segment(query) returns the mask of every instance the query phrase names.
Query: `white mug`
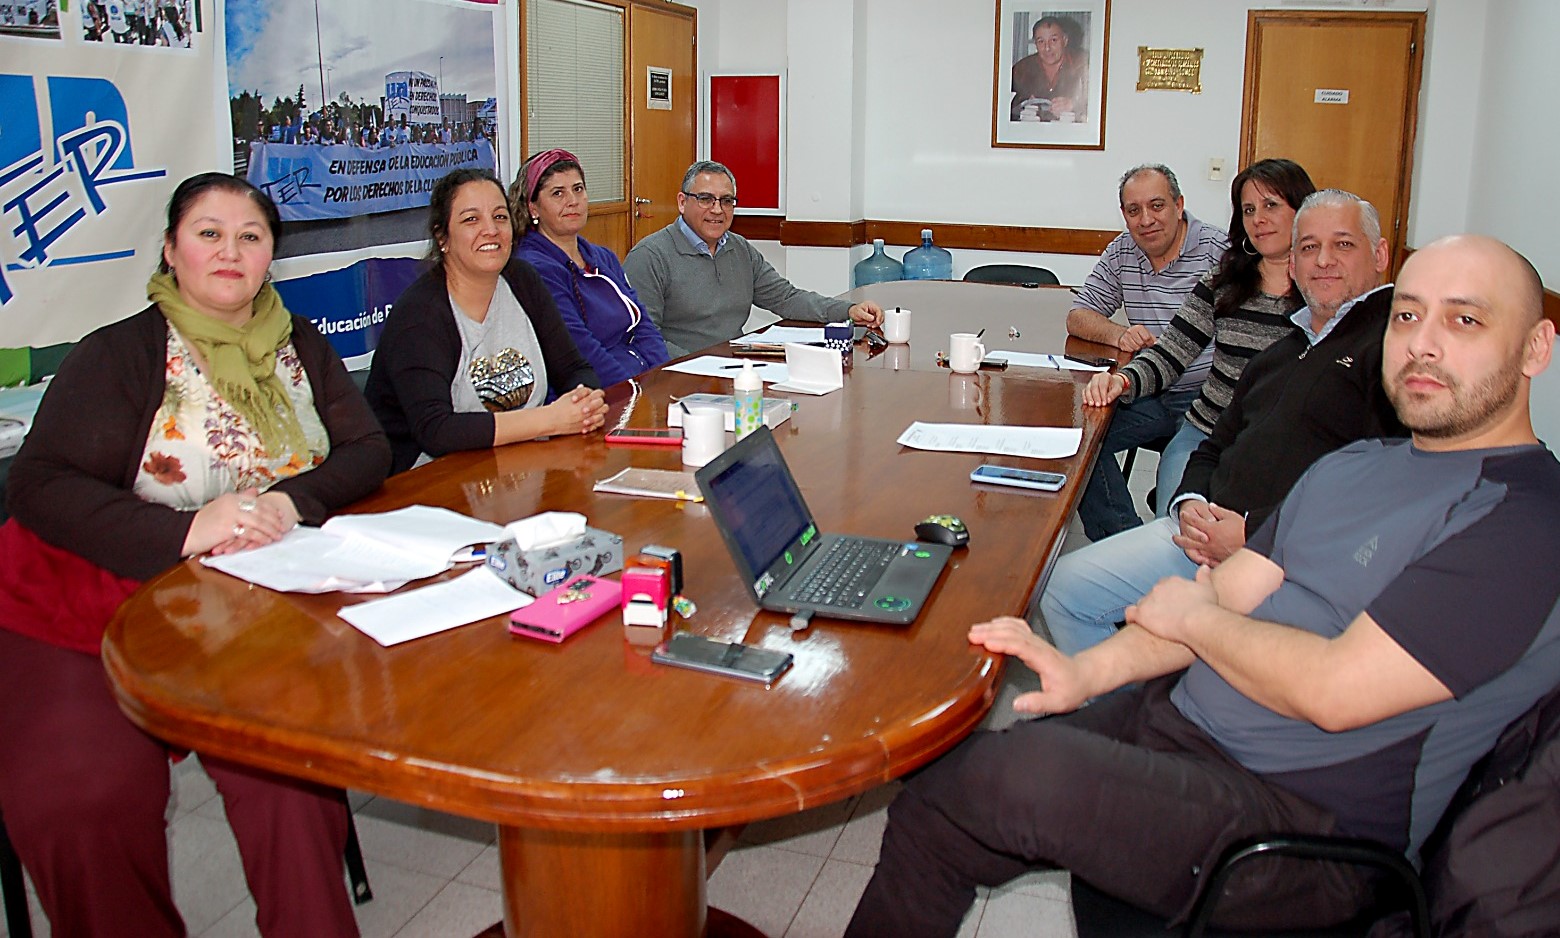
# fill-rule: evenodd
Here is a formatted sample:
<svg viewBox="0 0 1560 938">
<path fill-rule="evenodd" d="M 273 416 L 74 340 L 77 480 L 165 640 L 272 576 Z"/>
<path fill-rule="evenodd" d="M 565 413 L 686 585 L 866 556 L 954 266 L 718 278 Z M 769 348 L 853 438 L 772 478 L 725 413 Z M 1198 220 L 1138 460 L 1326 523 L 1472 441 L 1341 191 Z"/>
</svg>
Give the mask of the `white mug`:
<svg viewBox="0 0 1560 938">
<path fill-rule="evenodd" d="M 894 344 L 901 344 L 909 342 L 911 321 L 911 310 L 900 308 L 885 309 L 882 328 L 883 334 L 888 342 Z"/>
<path fill-rule="evenodd" d="M 702 467 L 721 454 L 725 448 L 724 414 L 721 410 L 713 408 L 689 408 L 682 418 L 683 439 L 682 444 L 682 462 L 687 466 Z"/>
<path fill-rule="evenodd" d="M 953 372 L 972 373 L 977 371 L 986 351 L 977 334 L 969 333 L 955 333 L 950 336 L 950 367 Z"/>
</svg>

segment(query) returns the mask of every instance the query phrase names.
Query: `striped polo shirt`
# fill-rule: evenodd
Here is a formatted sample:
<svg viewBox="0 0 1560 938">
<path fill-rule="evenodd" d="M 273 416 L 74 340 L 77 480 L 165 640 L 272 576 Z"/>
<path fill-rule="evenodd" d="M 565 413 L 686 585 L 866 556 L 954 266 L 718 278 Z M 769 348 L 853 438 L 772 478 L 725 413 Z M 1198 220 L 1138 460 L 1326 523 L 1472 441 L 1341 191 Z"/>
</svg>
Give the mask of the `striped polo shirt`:
<svg viewBox="0 0 1560 938">
<path fill-rule="evenodd" d="M 1074 289 L 1075 306 L 1092 310 L 1108 317 L 1124 307 L 1129 323 L 1144 326 L 1156 337 L 1168 326 L 1202 275 L 1220 261 L 1228 245 L 1226 233 L 1222 229 L 1203 223 L 1186 211 L 1187 232 L 1180 254 L 1161 271 L 1155 271 L 1151 262 L 1126 231 L 1116 237 L 1106 248 L 1093 270 L 1082 285 Z M 1213 347 L 1209 343 L 1168 390 L 1191 390 L 1201 386 L 1211 370 Z"/>
</svg>

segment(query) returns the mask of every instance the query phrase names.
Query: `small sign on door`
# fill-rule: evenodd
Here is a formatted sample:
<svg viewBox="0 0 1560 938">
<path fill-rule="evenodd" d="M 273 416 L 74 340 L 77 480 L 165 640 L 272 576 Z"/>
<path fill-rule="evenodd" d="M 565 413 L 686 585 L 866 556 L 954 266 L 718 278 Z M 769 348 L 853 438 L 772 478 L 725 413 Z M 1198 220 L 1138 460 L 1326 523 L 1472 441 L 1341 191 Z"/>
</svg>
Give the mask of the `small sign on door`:
<svg viewBox="0 0 1560 938">
<path fill-rule="evenodd" d="M 1321 104 L 1348 104 L 1350 93 L 1348 89 L 1319 89 L 1315 89 L 1314 103 Z"/>
<path fill-rule="evenodd" d="M 667 68 L 652 67 L 647 67 L 647 108 L 657 110 L 672 110 L 672 70 Z"/>
</svg>

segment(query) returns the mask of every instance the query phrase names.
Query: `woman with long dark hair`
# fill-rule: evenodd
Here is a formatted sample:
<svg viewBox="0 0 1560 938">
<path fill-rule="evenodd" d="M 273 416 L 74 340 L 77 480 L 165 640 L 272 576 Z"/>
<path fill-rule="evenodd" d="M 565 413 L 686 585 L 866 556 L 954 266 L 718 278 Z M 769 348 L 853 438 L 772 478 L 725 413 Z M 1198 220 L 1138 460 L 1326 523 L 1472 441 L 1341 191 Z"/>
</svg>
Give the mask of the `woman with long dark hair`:
<svg viewBox="0 0 1560 938">
<path fill-rule="evenodd" d="M 429 209 L 431 269 L 410 285 L 397 300 L 376 349 L 366 389 L 367 398 L 389 437 L 393 453 L 392 473 L 412 468 L 420 459 L 568 433 L 588 433 L 603 425 L 606 407 L 596 373 L 575 346 L 544 283 L 529 263 L 512 257 L 514 230 L 507 197 L 498 179 L 486 169 L 460 169 L 447 174 L 433 188 Z"/>
<path fill-rule="evenodd" d="M 1172 385 L 1210 341 L 1214 343 L 1213 367 L 1174 437 L 1161 456 L 1157 474 L 1157 515 L 1165 516 L 1191 454 L 1208 435 L 1231 397 L 1246 361 L 1296 327 L 1290 316 L 1304 305 L 1287 271 L 1294 217 L 1300 205 L 1316 188 L 1303 167 L 1287 159 L 1264 159 L 1246 168 L 1231 181 L 1231 243 L 1218 266 L 1204 275 L 1157 341 L 1137 353 L 1130 363 L 1113 373 L 1100 373 L 1092 379 L 1082 395 L 1085 405 L 1102 406 L 1119 398 L 1126 402 L 1158 394 Z"/>
</svg>

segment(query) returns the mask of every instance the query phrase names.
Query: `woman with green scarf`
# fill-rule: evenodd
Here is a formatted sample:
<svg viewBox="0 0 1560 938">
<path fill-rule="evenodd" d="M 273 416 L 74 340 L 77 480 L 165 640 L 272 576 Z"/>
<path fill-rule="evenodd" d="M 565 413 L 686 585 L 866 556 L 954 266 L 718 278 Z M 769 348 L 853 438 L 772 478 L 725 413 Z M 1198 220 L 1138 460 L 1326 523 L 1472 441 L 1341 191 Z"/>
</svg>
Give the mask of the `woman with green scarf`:
<svg viewBox="0 0 1560 938">
<path fill-rule="evenodd" d="M 111 696 L 97 653 L 113 610 L 137 585 L 187 556 L 238 551 L 273 542 L 300 522 L 312 524 L 379 487 L 389 470 L 389 444 L 336 354 L 309 322 L 286 311 L 267 274 L 282 225 L 271 199 L 242 179 L 211 172 L 181 182 L 170 199 L 161 266 L 148 285 L 146 310 L 89 334 L 67 357 L 42 399 L 33 427 L 13 464 L 8 483 L 9 520 L 0 529 L 0 812 L 56 934 L 183 935 L 184 927 L 170 891 L 165 813 L 169 795 L 169 747 L 139 730 L 120 713 Z M 209 757 L 201 761 L 224 798 L 264 935 L 354 935 L 358 932 L 341 873 L 347 818 L 341 792 Z"/>
</svg>

